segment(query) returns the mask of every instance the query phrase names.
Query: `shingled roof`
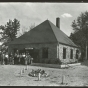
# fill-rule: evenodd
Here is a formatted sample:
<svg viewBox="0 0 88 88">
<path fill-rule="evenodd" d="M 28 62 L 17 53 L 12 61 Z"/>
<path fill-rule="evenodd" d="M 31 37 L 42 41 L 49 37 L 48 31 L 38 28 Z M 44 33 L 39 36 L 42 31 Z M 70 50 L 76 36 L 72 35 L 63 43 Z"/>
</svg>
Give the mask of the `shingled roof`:
<svg viewBox="0 0 88 88">
<path fill-rule="evenodd" d="M 78 46 L 74 44 L 71 39 L 69 39 L 67 35 L 64 33 L 57 27 L 51 22 L 48 20 L 47 20 L 43 22 L 34 28 L 23 35 L 11 42 L 10 44 L 19 44 L 34 43 L 59 43 L 57 42 L 64 44 L 77 47 Z"/>
</svg>

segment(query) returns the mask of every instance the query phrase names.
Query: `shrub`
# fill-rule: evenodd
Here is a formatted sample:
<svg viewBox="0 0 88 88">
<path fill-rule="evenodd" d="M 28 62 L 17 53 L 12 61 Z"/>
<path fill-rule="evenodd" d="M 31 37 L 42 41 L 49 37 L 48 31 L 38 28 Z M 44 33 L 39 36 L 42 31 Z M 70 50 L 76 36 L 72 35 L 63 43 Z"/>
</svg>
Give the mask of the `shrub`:
<svg viewBox="0 0 88 88">
<path fill-rule="evenodd" d="M 38 59 L 36 59 L 32 61 L 35 63 L 38 63 Z"/>
<path fill-rule="evenodd" d="M 55 62 L 55 64 L 60 64 L 61 66 L 62 63 L 60 59 L 58 57 Z"/>
<path fill-rule="evenodd" d="M 47 62 L 47 64 L 50 64 L 50 59 L 48 59 Z"/>
<path fill-rule="evenodd" d="M 47 64 L 49 60 L 50 59 L 45 59 L 45 63 Z"/>
<path fill-rule="evenodd" d="M 41 59 L 41 63 L 44 63 L 44 59 Z"/>
<path fill-rule="evenodd" d="M 54 64 L 55 63 L 55 59 L 50 59 L 50 64 Z"/>
<path fill-rule="evenodd" d="M 86 58 L 82 58 L 78 59 L 79 62 L 83 62 L 85 59 Z"/>
<path fill-rule="evenodd" d="M 50 58 L 52 59 L 47 59 L 46 62 L 48 64 L 62 64 L 60 60 L 58 58 L 54 59 Z"/>
<path fill-rule="evenodd" d="M 42 63 L 42 59 L 40 58 L 38 62 L 41 63 Z"/>
<path fill-rule="evenodd" d="M 42 63 L 51 64 L 62 64 L 62 62 L 58 59 L 60 58 L 51 59 L 53 58 L 46 59 L 42 59 L 42 58 L 38 60 L 38 63 Z"/>
</svg>

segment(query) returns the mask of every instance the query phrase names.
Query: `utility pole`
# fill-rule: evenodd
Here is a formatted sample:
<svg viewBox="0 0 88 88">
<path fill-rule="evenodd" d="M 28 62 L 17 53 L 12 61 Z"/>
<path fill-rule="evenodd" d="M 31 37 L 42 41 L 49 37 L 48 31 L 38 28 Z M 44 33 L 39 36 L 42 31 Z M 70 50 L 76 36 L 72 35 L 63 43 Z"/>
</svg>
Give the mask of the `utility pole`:
<svg viewBox="0 0 88 88">
<path fill-rule="evenodd" d="M 86 42 L 86 61 L 87 59 L 87 40 Z"/>
<path fill-rule="evenodd" d="M 88 53 L 87 48 L 88 48 L 87 45 L 87 39 L 86 40 L 86 61 L 88 57 L 87 56 L 87 51 Z M 86 28 L 88 31 L 87 26 L 88 28 L 88 20 L 86 23 Z M 87 35 L 86 37 L 87 38 Z"/>
</svg>

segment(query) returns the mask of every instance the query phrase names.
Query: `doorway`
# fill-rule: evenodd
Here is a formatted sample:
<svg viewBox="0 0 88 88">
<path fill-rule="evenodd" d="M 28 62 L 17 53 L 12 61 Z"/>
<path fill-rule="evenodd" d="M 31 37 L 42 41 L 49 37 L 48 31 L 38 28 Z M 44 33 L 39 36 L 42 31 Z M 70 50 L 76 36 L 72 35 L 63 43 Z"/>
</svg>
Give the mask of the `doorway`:
<svg viewBox="0 0 88 88">
<path fill-rule="evenodd" d="M 25 49 L 25 52 L 31 54 L 29 55 L 33 58 L 33 62 L 36 63 L 39 61 L 39 49 L 31 48 L 32 49 L 28 48 L 30 49 Z"/>
</svg>

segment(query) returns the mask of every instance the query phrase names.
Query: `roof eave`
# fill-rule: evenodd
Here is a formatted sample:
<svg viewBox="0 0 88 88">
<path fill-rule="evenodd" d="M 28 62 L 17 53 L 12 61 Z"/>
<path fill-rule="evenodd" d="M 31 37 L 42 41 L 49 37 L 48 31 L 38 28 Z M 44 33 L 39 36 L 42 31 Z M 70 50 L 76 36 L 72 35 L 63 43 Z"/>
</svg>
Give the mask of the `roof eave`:
<svg viewBox="0 0 88 88">
<path fill-rule="evenodd" d="M 77 46 L 72 45 L 59 42 L 59 44 L 61 44 L 73 47 L 80 48 L 80 47 L 76 45 Z"/>
<path fill-rule="evenodd" d="M 43 42 L 41 43 L 10 43 L 9 45 L 21 44 L 48 44 L 59 43 L 57 42 Z"/>
</svg>

